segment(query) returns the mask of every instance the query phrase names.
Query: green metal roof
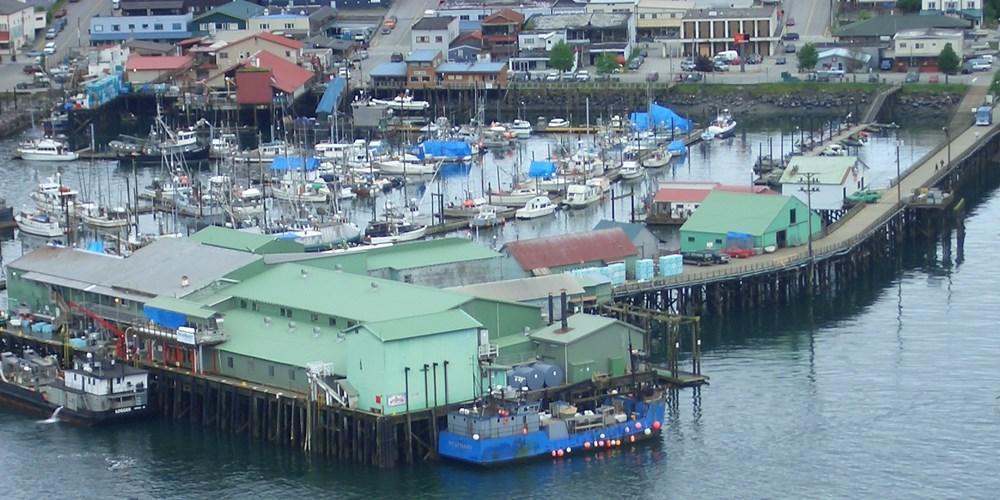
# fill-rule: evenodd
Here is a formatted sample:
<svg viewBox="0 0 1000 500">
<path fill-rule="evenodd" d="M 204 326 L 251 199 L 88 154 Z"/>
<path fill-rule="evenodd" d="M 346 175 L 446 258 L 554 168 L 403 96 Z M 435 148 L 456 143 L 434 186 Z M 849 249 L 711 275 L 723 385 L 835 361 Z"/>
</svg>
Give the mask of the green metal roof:
<svg viewBox="0 0 1000 500">
<path fill-rule="evenodd" d="M 521 334 L 513 334 L 499 337 L 491 341 L 491 342 L 498 346 L 499 349 L 510 348 L 521 345 L 525 343 L 529 343 L 532 341 L 532 337 Z"/>
<path fill-rule="evenodd" d="M 811 173 L 815 175 L 813 183 L 824 185 L 841 185 L 850 173 L 851 169 L 857 165 L 858 161 L 857 157 L 851 156 L 795 156 L 790 161 L 779 181 L 782 184 L 806 184 L 804 174 Z"/>
<path fill-rule="evenodd" d="M 438 265 L 500 257 L 499 253 L 487 247 L 465 238 L 445 238 L 399 244 L 388 247 L 374 249 L 367 251 L 367 266 L 368 270 L 388 268 L 403 270 Z"/>
<path fill-rule="evenodd" d="M 442 312 L 391 320 L 366 323 L 360 326 L 385 342 L 414 338 L 429 335 L 481 328 L 481 324 L 459 308 Z"/>
<path fill-rule="evenodd" d="M 366 322 L 390 320 L 422 315 L 456 308 L 472 299 L 465 295 L 383 279 L 289 263 L 275 266 L 254 277 L 225 289 L 223 293 L 230 296 Z"/>
<path fill-rule="evenodd" d="M 192 301 L 165 296 L 159 296 L 145 302 L 144 305 L 150 307 L 180 313 L 192 318 L 205 319 L 211 318 L 216 312 L 212 310 L 205 308 L 200 304 Z"/>
<path fill-rule="evenodd" d="M 280 246 L 287 251 L 302 247 L 294 242 L 281 242 L 271 236 L 260 234 L 256 234 L 218 226 L 208 226 L 190 236 L 191 241 L 210 246 L 255 253 L 264 247 L 272 243 Z"/>
<path fill-rule="evenodd" d="M 229 339 L 218 347 L 219 350 L 289 365 L 302 367 L 311 362 L 332 362 L 343 357 L 343 343 L 338 341 L 338 328 L 301 321 L 297 321 L 295 329 L 290 331 L 286 320 L 282 318 L 271 318 L 270 325 L 264 322 L 264 315 L 246 310 L 235 309 L 226 313 L 223 328 Z M 338 373 L 343 373 L 344 367 L 334 366 Z M 319 328 L 318 336 L 313 328 Z"/>
<path fill-rule="evenodd" d="M 245 21 L 252 17 L 262 13 L 265 9 L 261 6 L 244 0 L 234 0 L 234 1 L 221 5 L 202 14 L 194 18 L 195 23 L 201 19 L 214 14 L 223 14 L 227 16 Z"/>
<path fill-rule="evenodd" d="M 679 230 L 683 232 L 693 232 L 723 234 L 731 231 L 746 233 L 756 236 L 762 235 L 791 200 L 790 196 L 740 193 L 717 191 L 712 191 Z"/>
<path fill-rule="evenodd" d="M 531 333 L 530 337 L 536 340 L 556 343 L 569 344 L 592 334 L 614 324 L 618 324 L 635 331 L 641 331 L 641 329 L 615 319 L 601 316 L 580 313 L 569 316 L 567 320 L 569 328 L 568 332 L 561 332 L 561 322 L 557 322 Z"/>
</svg>

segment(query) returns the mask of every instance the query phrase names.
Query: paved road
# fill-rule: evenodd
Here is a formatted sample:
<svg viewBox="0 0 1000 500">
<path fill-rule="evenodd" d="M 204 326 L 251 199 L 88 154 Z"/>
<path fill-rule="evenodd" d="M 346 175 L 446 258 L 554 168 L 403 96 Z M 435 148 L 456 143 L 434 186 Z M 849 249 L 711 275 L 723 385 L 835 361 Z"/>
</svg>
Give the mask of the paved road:
<svg viewBox="0 0 1000 500">
<path fill-rule="evenodd" d="M 799 33 L 803 42 L 812 42 L 829 40 L 828 36 L 831 19 L 832 0 L 784 0 L 784 6 L 786 19 L 794 19 L 795 26 L 785 26 L 785 31 Z"/>
<path fill-rule="evenodd" d="M 373 37 L 368 50 L 369 58 L 361 63 L 360 70 L 351 75 L 353 80 L 361 82 L 368 82 L 368 70 L 382 63 L 389 62 L 391 54 L 395 52 L 406 54 L 410 51 L 411 26 L 421 18 L 426 10 L 436 8 L 438 0 L 398 0 L 393 2 L 385 17 L 396 16 L 397 20 L 396 28 L 389 35 L 381 35 L 381 25 Z"/>
</svg>

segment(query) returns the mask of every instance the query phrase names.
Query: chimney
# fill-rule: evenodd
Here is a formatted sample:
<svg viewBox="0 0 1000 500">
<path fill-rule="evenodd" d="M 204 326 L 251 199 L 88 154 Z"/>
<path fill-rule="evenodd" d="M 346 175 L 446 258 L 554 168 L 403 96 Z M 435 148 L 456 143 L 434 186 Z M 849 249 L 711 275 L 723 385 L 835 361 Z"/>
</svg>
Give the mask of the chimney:
<svg viewBox="0 0 1000 500">
<path fill-rule="evenodd" d="M 565 289 L 561 289 L 561 314 L 560 312 L 561 319 L 561 323 L 562 331 L 564 332 L 569 330 L 568 326 L 567 307 L 567 294 Z"/>
<path fill-rule="evenodd" d="M 189 279 L 187 275 L 182 275 L 180 279 L 180 286 L 185 288 L 189 286 Z"/>
<path fill-rule="evenodd" d="M 551 292 L 548 295 L 548 315 L 547 324 L 552 325 L 554 318 L 554 298 Z"/>
</svg>

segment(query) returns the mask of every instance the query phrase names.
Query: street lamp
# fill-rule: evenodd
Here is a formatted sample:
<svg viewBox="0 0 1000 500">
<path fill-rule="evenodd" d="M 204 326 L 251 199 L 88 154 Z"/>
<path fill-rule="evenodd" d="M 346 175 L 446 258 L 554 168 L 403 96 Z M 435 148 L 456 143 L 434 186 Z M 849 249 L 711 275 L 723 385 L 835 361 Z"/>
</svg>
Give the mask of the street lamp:
<svg viewBox="0 0 1000 500">
<path fill-rule="evenodd" d="M 805 182 L 806 186 L 799 189 L 807 194 L 807 205 L 808 209 L 807 213 L 808 229 L 808 255 L 811 266 L 813 262 L 813 245 L 812 247 L 813 235 L 811 196 L 812 192 L 819 191 L 818 187 L 814 187 L 813 184 L 816 174 L 812 172 L 807 172 L 802 175 L 799 180 L 800 184 Z"/>
<path fill-rule="evenodd" d="M 896 167 L 897 173 L 895 182 L 897 189 L 897 203 L 901 203 L 901 183 L 900 174 L 901 176 L 900 167 L 900 148 L 903 144 L 903 140 L 896 140 Z"/>
</svg>

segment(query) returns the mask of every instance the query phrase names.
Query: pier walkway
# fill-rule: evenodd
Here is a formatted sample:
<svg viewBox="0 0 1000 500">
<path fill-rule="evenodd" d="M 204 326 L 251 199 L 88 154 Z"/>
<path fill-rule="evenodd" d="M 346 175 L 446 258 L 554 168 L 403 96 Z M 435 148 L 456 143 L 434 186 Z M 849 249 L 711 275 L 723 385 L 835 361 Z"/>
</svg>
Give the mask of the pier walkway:
<svg viewBox="0 0 1000 500">
<path fill-rule="evenodd" d="M 967 128 L 959 134 L 951 136 L 950 147 L 947 142 L 941 144 L 900 175 L 901 182 L 882 191 L 882 197 L 878 202 L 861 205 L 852 210 L 836 223 L 828 227 L 824 235 L 813 240 L 813 254 L 815 261 L 845 253 L 867 238 L 902 210 L 911 193 L 916 189 L 933 186 L 938 180 L 959 164 L 964 157 L 973 153 L 997 133 L 1000 111 L 994 109 L 993 125 Z M 667 277 L 660 277 L 644 282 L 629 282 L 615 287 L 613 293 L 616 298 L 661 289 L 699 285 L 726 279 L 737 279 L 802 266 L 808 263 L 810 259 L 807 246 L 780 249 L 775 252 L 732 261 L 728 265 L 708 267 L 685 266 L 681 275 Z"/>
</svg>

